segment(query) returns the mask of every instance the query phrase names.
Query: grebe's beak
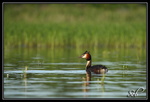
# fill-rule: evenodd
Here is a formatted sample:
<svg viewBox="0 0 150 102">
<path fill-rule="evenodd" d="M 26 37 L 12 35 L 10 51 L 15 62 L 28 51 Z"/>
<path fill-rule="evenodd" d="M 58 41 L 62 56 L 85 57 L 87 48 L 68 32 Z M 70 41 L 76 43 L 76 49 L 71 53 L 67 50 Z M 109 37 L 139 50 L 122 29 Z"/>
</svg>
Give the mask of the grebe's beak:
<svg viewBox="0 0 150 102">
<path fill-rule="evenodd" d="M 82 55 L 80 56 L 78 57 L 81 58 L 84 56 Z"/>
<path fill-rule="evenodd" d="M 87 56 L 87 54 L 83 54 L 78 58 L 86 58 Z"/>
<path fill-rule="evenodd" d="M 79 58 L 82 58 L 82 56 L 79 56 Z"/>
</svg>

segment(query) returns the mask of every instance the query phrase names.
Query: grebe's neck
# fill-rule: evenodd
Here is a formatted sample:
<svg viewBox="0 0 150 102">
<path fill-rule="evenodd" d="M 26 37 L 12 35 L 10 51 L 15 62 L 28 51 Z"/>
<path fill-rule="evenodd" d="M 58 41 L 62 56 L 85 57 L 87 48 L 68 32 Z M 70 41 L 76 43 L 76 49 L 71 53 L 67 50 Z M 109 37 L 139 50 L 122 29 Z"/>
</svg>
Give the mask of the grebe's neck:
<svg viewBox="0 0 150 102">
<path fill-rule="evenodd" d="M 86 67 L 86 69 L 90 67 L 91 67 L 92 62 L 91 59 L 89 60 L 87 60 Z"/>
</svg>

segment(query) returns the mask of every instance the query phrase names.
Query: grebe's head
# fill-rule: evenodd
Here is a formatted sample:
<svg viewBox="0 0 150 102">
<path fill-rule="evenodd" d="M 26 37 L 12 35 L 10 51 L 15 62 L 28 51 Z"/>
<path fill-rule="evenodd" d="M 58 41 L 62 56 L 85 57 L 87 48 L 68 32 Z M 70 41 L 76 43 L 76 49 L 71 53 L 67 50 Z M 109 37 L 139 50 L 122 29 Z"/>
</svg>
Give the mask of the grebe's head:
<svg viewBox="0 0 150 102">
<path fill-rule="evenodd" d="M 83 58 L 87 60 L 91 60 L 91 56 L 89 52 L 87 51 L 86 51 L 79 57 L 82 58 Z"/>
</svg>

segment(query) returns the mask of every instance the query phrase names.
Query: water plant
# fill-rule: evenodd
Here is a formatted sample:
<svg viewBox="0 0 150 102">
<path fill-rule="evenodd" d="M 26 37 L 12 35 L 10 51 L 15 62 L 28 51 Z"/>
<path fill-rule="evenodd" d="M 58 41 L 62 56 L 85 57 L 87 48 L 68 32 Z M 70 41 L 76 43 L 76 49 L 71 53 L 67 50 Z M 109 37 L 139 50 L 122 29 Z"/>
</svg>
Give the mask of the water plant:
<svg viewBox="0 0 150 102">
<path fill-rule="evenodd" d="M 47 47 L 51 48 L 62 47 L 62 48 L 67 47 L 81 48 L 85 47 L 89 47 L 93 48 L 102 47 L 126 48 L 141 48 L 146 47 L 146 5 L 144 4 L 97 4 L 93 5 L 87 4 L 4 4 L 4 48 L 17 47 Z"/>
</svg>

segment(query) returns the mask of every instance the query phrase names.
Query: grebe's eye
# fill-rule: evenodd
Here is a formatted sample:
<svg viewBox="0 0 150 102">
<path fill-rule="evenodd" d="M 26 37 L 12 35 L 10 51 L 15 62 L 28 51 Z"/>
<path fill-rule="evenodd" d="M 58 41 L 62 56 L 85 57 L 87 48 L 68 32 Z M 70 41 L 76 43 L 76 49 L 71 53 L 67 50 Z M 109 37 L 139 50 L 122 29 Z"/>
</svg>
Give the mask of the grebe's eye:
<svg viewBox="0 0 150 102">
<path fill-rule="evenodd" d="M 87 54 L 83 54 L 82 57 L 82 58 L 86 58 L 87 56 Z"/>
</svg>

